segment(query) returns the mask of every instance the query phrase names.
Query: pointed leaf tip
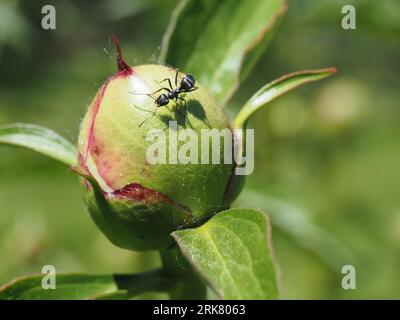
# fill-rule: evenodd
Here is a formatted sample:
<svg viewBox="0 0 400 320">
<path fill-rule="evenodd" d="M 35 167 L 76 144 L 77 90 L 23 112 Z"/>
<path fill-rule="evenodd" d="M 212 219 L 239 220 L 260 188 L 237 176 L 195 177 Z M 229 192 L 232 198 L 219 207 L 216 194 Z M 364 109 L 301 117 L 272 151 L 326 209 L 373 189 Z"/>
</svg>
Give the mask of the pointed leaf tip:
<svg viewBox="0 0 400 320">
<path fill-rule="evenodd" d="M 332 67 L 332 68 L 309 70 L 304 70 L 291 73 L 283 76 L 267 84 L 257 91 L 244 105 L 234 120 L 234 124 L 236 128 L 245 129 L 248 121 L 258 110 L 266 105 L 273 100 L 287 92 L 307 83 L 314 82 L 325 78 L 337 72 L 336 68 Z"/>
</svg>

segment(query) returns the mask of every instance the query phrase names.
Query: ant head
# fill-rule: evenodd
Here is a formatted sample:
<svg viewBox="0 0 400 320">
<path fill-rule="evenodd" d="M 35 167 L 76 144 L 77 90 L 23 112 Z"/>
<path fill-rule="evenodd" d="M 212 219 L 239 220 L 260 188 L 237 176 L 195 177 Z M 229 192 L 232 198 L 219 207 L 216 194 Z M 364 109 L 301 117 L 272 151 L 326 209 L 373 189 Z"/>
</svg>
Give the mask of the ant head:
<svg viewBox="0 0 400 320">
<path fill-rule="evenodd" d="M 157 106 L 164 106 L 168 104 L 169 103 L 169 99 L 167 94 L 163 93 L 156 99 L 156 102 Z"/>
<path fill-rule="evenodd" d="M 193 88 L 195 84 L 195 80 L 194 76 L 190 74 L 186 74 L 183 78 L 180 86 L 183 91 L 187 91 Z"/>
</svg>

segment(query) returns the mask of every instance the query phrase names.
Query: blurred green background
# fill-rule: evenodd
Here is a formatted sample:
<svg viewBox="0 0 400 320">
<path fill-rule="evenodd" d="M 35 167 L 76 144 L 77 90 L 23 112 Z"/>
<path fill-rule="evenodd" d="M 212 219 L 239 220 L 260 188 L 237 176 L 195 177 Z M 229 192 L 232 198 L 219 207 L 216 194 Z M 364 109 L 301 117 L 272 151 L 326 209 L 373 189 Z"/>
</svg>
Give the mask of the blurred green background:
<svg viewBox="0 0 400 320">
<path fill-rule="evenodd" d="M 246 188 L 235 205 L 263 208 L 270 213 L 273 223 L 273 241 L 281 272 L 283 298 L 318 299 L 400 298 L 400 129 L 399 125 L 400 115 L 400 2 L 396 0 L 323 1 L 305 0 L 289 0 L 289 10 L 269 48 L 229 105 L 228 113 L 233 115 L 254 91 L 270 80 L 289 72 L 301 69 L 335 66 L 339 72 L 333 78 L 302 88 L 281 98 L 259 113 L 252 123 L 256 133 L 256 154 L 255 173 L 248 178 Z M 126 61 L 131 65 L 154 63 L 158 57 L 160 41 L 177 0 L 21 1 L 0 0 L 0 124 L 15 122 L 29 122 L 49 127 L 76 142 L 80 120 L 92 98 L 105 79 L 116 71 L 114 52 L 109 40 L 112 31 L 120 36 Z M 0 146 L 0 284 L 22 274 L 40 272 L 43 265 L 54 265 L 57 271 L 81 271 L 91 273 L 132 272 L 146 270 L 159 265 L 156 253 L 135 253 L 120 249 L 110 244 L 92 222 L 83 204 L 78 178 L 65 167 L 35 153 L 11 147 Z M 41 30 L 41 7 L 52 3 L 57 9 L 57 30 Z M 341 286 L 341 267 L 347 264 L 355 265 L 357 272 L 357 290 L 343 290 Z M 341 29 L 341 9 L 344 4 L 353 4 L 357 11 L 357 30 Z"/>
</svg>

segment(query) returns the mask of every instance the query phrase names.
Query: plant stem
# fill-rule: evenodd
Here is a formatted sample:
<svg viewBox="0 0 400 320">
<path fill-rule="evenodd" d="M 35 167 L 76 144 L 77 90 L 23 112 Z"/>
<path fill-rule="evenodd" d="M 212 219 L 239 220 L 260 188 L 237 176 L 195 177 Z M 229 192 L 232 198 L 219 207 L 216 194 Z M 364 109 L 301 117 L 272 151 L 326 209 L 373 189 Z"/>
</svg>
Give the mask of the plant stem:
<svg viewBox="0 0 400 320">
<path fill-rule="evenodd" d="M 197 299 L 202 300 L 206 299 L 207 287 L 200 279 L 186 259 L 179 250 L 180 249 L 176 246 L 163 250 L 160 250 L 160 254 L 165 275 L 177 279 L 177 285 L 169 293 L 171 299 Z"/>
<path fill-rule="evenodd" d="M 137 274 L 129 275 L 115 275 L 114 278 L 117 284 L 119 290 L 123 290 L 127 292 L 123 294 L 126 298 L 130 298 L 142 293 L 149 292 L 169 292 L 179 286 L 179 282 L 166 275 L 163 269 L 157 269 L 151 271 Z"/>
</svg>

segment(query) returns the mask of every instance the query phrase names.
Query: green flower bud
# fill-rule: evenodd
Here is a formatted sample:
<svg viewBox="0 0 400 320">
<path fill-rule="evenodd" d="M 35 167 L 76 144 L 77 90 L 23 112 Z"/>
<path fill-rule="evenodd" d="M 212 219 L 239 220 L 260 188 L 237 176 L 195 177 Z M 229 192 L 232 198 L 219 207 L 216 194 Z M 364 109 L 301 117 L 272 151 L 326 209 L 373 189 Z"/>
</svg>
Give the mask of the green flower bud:
<svg viewBox="0 0 400 320">
<path fill-rule="evenodd" d="M 184 129 L 188 129 L 200 138 L 202 129 L 230 130 L 233 134 L 230 123 L 224 111 L 202 85 L 196 82 L 197 90 L 180 95 L 187 102 L 171 100 L 166 106 L 156 106 L 155 99 L 166 90 L 149 95 L 164 86 L 168 87 L 168 81 L 160 83 L 163 79 L 170 79 L 173 85 L 177 70 L 161 65 L 143 65 L 135 67 L 129 67 L 122 58 L 116 38 L 119 71 L 105 82 L 93 100 L 82 122 L 78 141 L 79 161 L 79 170 L 86 179 L 84 185 L 86 202 L 93 220 L 111 241 L 120 247 L 137 250 L 150 250 L 168 247 L 173 242 L 170 233 L 180 228 L 192 226 L 213 214 L 229 207 L 240 189 L 234 175 L 235 163 L 224 163 L 224 144 L 222 138 L 220 145 L 220 164 L 203 164 L 201 160 L 203 152 L 208 151 L 211 159 L 213 144 L 209 140 L 209 150 L 198 150 L 198 163 L 172 163 L 169 151 L 173 144 L 170 135 L 178 135 Z M 155 142 L 147 136 L 150 130 L 156 130 L 160 133 L 165 133 L 168 163 L 151 164 L 148 160 L 148 152 Z M 180 153 L 185 141 L 177 141 L 176 148 Z M 176 130 L 170 128 L 170 121 L 177 121 Z M 178 73 L 178 86 L 184 74 Z"/>
</svg>

